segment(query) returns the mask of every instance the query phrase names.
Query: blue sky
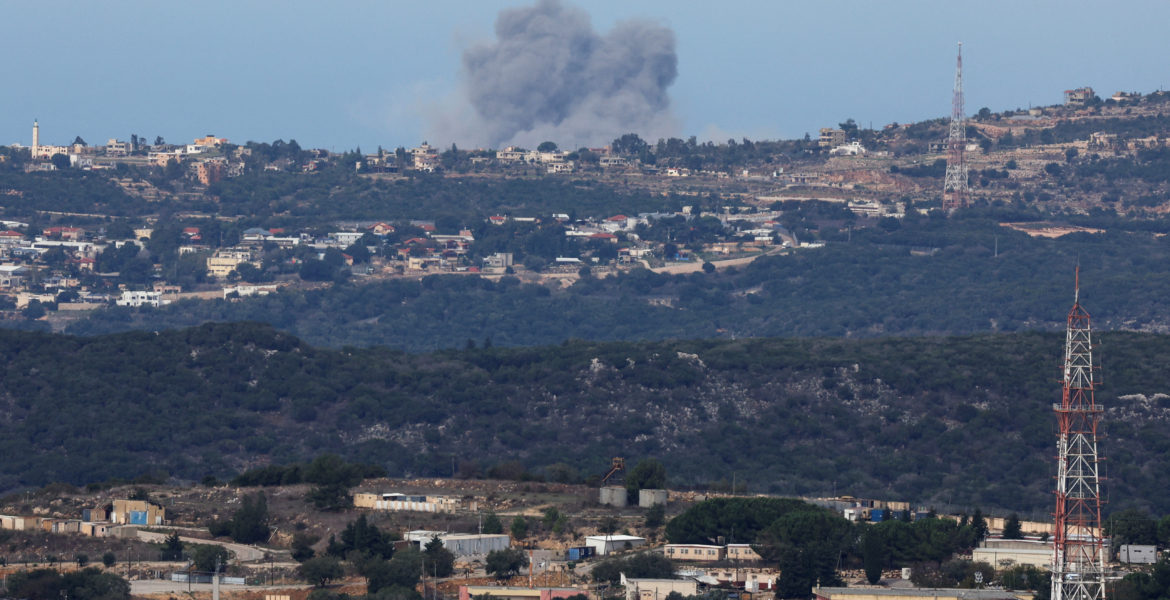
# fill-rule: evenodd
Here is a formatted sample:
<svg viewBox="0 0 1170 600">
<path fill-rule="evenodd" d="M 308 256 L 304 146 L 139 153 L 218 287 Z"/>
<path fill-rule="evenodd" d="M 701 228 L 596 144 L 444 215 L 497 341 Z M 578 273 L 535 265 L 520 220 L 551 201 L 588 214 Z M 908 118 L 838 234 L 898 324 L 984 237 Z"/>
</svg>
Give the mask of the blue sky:
<svg viewBox="0 0 1170 600">
<path fill-rule="evenodd" d="M 296 138 L 302 146 L 340 149 L 418 145 L 428 132 L 428 118 L 460 103 L 460 55 L 467 44 L 491 39 L 496 12 L 520 2 L 432 0 L 424 3 L 358 1 L 257 3 L 206 0 L 195 3 L 108 1 L 97 3 L 4 2 L 0 29 L 4 58 L 0 63 L 0 143 L 30 143 L 32 119 L 40 119 L 43 143 L 63 144 L 80 135 L 92 144 L 135 134 L 179 143 L 210 133 L 237 142 Z M 1170 21 L 1170 2 L 838 2 L 609 0 L 573 3 L 591 13 L 594 27 L 603 32 L 622 19 L 646 18 L 671 26 L 677 37 L 679 75 L 670 92 L 683 135 L 704 139 L 797 137 L 851 117 L 866 127 L 948 115 L 956 44 L 963 41 L 968 114 L 986 105 L 994 110 L 1060 102 L 1062 90 L 1087 84 L 1107 96 L 1118 90 L 1146 92 L 1170 86 L 1170 42 L 1163 30 Z M 431 144 L 447 145 L 453 140 L 430 139 Z"/>
</svg>

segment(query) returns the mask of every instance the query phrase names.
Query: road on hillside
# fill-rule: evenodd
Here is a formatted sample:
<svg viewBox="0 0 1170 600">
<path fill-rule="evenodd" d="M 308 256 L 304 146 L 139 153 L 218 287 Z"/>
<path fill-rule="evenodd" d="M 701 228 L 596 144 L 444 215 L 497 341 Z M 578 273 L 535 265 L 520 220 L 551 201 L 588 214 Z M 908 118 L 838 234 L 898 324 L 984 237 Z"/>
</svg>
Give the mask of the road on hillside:
<svg viewBox="0 0 1170 600">
<path fill-rule="evenodd" d="M 263 560 L 266 554 L 264 550 L 251 546 L 234 543 L 180 536 L 180 540 L 185 544 L 221 545 L 233 553 L 240 562 L 250 562 Z M 165 534 L 139 530 L 138 539 L 150 542 L 162 542 L 166 538 Z"/>
</svg>

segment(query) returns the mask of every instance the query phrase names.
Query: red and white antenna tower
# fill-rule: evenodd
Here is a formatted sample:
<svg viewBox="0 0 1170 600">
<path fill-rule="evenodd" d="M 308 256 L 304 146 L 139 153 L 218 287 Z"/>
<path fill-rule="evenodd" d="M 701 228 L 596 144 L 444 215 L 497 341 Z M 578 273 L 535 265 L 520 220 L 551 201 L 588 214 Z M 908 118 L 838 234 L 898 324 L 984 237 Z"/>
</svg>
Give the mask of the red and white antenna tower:
<svg viewBox="0 0 1170 600">
<path fill-rule="evenodd" d="M 1097 445 L 1097 430 L 1104 409 L 1095 403 L 1094 392 L 1096 385 L 1092 356 L 1090 316 L 1079 304 L 1079 266 L 1076 272 L 1076 294 L 1074 304 L 1068 316 L 1066 344 L 1063 368 L 1063 393 L 1061 403 L 1053 406 L 1059 422 L 1058 461 L 1055 519 L 1055 537 L 1052 573 L 1052 600 L 1105 600 L 1105 560 L 1101 526 L 1099 459 Z"/>
<path fill-rule="evenodd" d="M 943 209 L 949 211 L 960 208 L 966 208 L 969 203 L 968 168 L 965 160 L 966 140 L 966 126 L 962 77 L 961 43 L 960 42 L 957 64 L 951 120 L 949 132 L 947 166 L 943 194 Z"/>
</svg>

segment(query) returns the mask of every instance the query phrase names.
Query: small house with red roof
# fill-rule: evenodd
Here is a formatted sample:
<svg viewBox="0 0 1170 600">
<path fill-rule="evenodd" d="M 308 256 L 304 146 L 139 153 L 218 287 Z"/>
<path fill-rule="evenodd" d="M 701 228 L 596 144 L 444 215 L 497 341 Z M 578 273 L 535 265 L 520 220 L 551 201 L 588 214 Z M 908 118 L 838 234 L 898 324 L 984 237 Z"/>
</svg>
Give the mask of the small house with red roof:
<svg viewBox="0 0 1170 600">
<path fill-rule="evenodd" d="M 601 224 L 601 228 L 607 231 L 612 232 L 632 229 L 637 224 L 638 219 L 619 214 L 605 219 Z"/>
<path fill-rule="evenodd" d="M 188 227 L 183 229 L 183 234 L 189 236 L 195 236 L 200 233 L 200 229 L 196 227 Z"/>
<path fill-rule="evenodd" d="M 502 225 L 506 223 L 508 217 L 502 216 L 497 215 L 495 216 L 491 216 L 488 218 L 488 222 L 494 225 Z"/>
<path fill-rule="evenodd" d="M 588 237 L 591 239 L 607 240 L 613 243 L 618 243 L 618 237 L 611 233 L 596 233 Z"/>
<path fill-rule="evenodd" d="M 22 243 L 25 239 L 25 236 L 19 232 L 10 230 L 8 231 L 0 232 L 0 245 L 14 245 Z"/>
<path fill-rule="evenodd" d="M 376 235 L 383 235 L 393 233 L 395 232 L 395 228 L 391 225 L 384 222 L 380 222 L 366 228 Z"/>
<path fill-rule="evenodd" d="M 58 237 L 61 239 L 79 240 L 84 234 L 84 230 L 80 228 L 70 227 L 51 227 L 43 230 L 43 235 L 47 237 Z"/>
</svg>

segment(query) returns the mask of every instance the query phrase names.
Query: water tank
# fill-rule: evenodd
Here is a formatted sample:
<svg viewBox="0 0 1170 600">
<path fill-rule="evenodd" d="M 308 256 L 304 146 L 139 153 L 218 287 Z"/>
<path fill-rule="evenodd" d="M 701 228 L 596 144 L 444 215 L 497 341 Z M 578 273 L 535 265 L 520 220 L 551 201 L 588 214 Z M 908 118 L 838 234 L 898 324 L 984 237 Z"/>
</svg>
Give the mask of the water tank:
<svg viewBox="0 0 1170 600">
<path fill-rule="evenodd" d="M 618 507 L 625 507 L 627 504 L 627 492 L 625 487 L 611 486 L 613 487 L 604 487 L 600 488 L 600 504 L 607 505 Z"/>
<path fill-rule="evenodd" d="M 639 491 L 639 507 L 648 508 L 656 504 L 667 505 L 668 493 L 666 490 L 651 489 L 643 489 Z"/>
</svg>

